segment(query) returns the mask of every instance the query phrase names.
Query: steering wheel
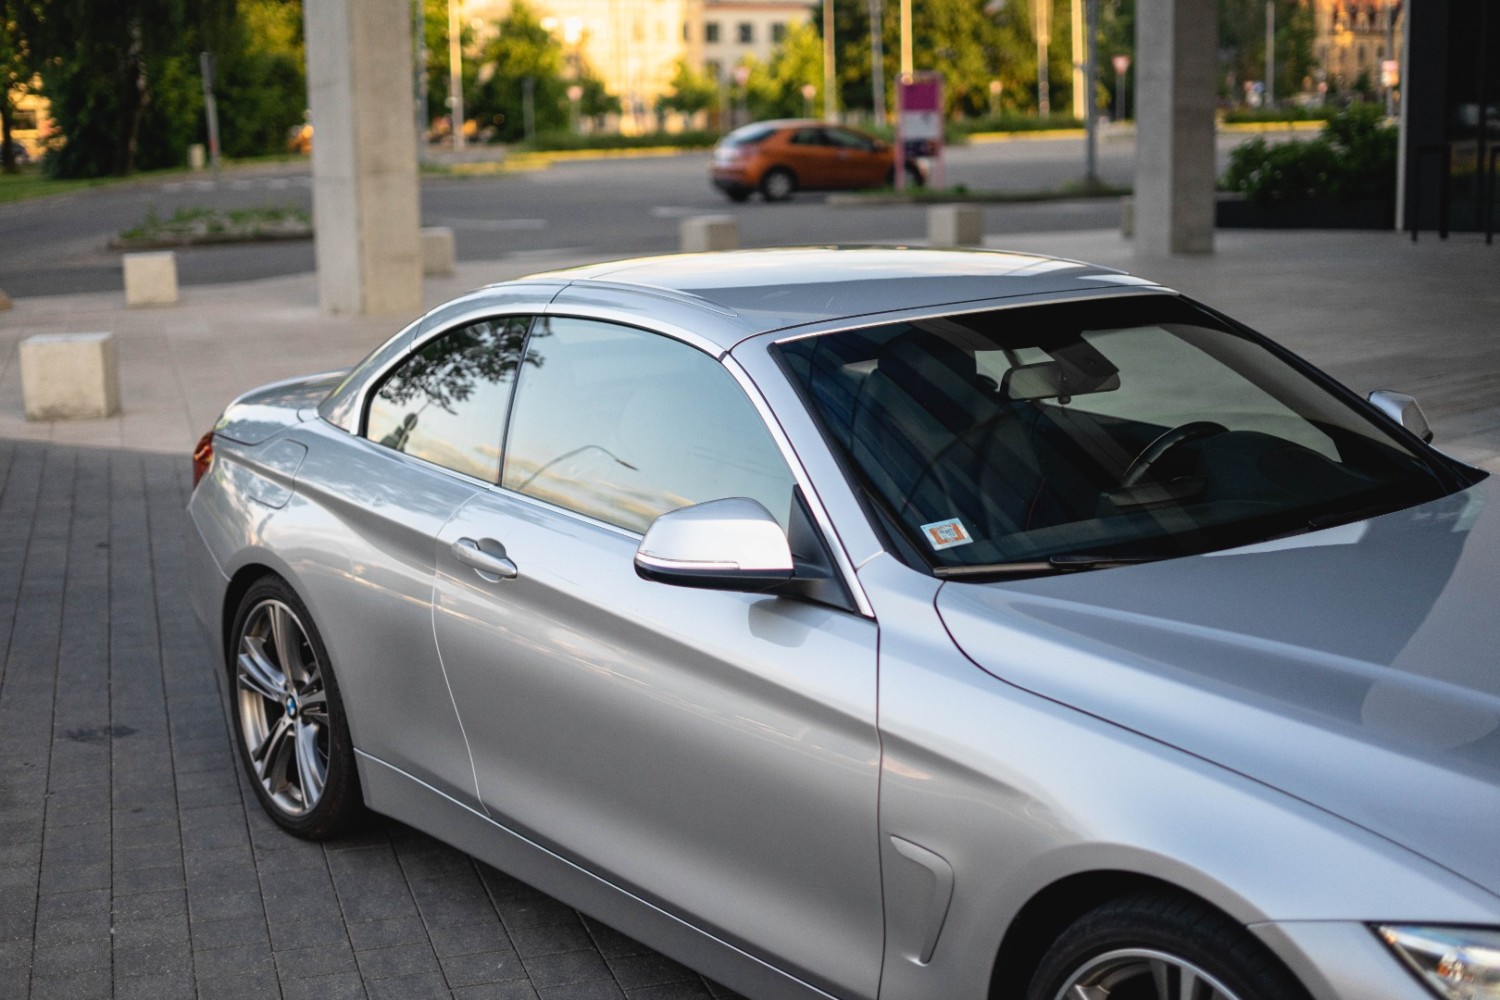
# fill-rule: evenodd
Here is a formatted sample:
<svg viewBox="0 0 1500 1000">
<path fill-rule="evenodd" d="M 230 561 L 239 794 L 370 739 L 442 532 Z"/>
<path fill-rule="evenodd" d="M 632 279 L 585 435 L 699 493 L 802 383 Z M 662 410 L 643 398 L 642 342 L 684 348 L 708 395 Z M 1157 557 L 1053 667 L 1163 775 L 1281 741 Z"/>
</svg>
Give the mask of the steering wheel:
<svg viewBox="0 0 1500 1000">
<path fill-rule="evenodd" d="M 1120 480 L 1121 487 L 1128 488 L 1136 486 L 1147 478 L 1153 465 L 1173 449 L 1187 442 L 1226 432 L 1227 427 L 1212 421 L 1192 421 L 1169 429 L 1156 438 L 1132 460 Z"/>
</svg>

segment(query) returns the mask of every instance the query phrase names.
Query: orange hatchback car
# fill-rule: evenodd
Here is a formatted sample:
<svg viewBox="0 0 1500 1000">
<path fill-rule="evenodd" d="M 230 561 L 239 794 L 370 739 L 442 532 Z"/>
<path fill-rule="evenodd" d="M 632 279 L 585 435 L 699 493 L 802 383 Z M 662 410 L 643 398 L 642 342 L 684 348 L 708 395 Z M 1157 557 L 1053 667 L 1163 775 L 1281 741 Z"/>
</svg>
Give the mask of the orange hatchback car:
<svg viewBox="0 0 1500 1000">
<path fill-rule="evenodd" d="M 896 154 L 889 143 L 850 127 L 807 119 L 765 121 L 746 125 L 727 134 L 715 148 L 711 170 L 711 182 L 735 202 L 745 201 L 757 189 L 768 202 L 788 199 L 797 189 L 830 190 L 894 186 Z M 916 162 L 907 162 L 908 183 L 921 185 L 926 178 Z"/>
</svg>

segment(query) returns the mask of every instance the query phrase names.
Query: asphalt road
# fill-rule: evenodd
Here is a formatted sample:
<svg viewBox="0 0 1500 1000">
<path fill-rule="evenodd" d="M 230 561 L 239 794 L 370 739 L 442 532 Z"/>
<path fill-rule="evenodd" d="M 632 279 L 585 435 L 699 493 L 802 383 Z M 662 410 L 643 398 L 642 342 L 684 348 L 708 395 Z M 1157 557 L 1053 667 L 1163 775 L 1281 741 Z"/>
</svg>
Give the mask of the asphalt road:
<svg viewBox="0 0 1500 1000">
<path fill-rule="evenodd" d="M 743 246 L 920 241 L 926 232 L 922 205 L 829 205 L 824 195 L 801 193 L 788 203 L 767 204 L 757 199 L 734 206 L 708 185 L 708 153 L 691 153 L 654 158 L 562 162 L 540 171 L 475 177 L 426 176 L 422 184 L 422 224 L 453 227 L 460 260 L 511 258 L 533 252 L 567 250 L 585 254 L 628 255 L 676 250 L 679 218 L 703 213 L 730 213 L 738 218 Z M 16 297 L 122 288 L 119 253 L 108 248 L 110 238 L 154 214 L 167 219 L 179 208 L 311 207 L 311 179 L 306 163 L 235 169 L 216 181 L 196 176 L 150 180 L 0 206 L 0 288 Z M 1083 174 L 1084 141 L 1048 138 L 986 143 L 950 149 L 945 167 L 948 186 L 1019 191 L 1052 189 Z M 314 270 L 311 241 L 184 248 L 177 251 L 180 282 L 187 285 L 252 279 Z M 987 232 L 992 235 L 1108 228 L 1118 223 L 1119 209 L 1114 198 L 985 206 Z M 1106 181 L 1129 185 L 1133 170 L 1133 136 L 1108 136 L 1100 144 L 1099 173 Z M 1241 136 L 1220 136 L 1220 166 Z"/>
</svg>

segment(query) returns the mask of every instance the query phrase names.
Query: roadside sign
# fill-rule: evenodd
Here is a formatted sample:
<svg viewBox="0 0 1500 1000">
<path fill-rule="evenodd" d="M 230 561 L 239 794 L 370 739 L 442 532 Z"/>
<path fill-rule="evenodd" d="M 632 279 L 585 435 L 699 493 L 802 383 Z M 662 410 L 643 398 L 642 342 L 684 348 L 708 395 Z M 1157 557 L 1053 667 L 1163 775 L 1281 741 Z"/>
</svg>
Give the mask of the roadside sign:
<svg viewBox="0 0 1500 1000">
<path fill-rule="evenodd" d="M 942 186 L 943 172 L 943 132 L 942 77 L 936 72 L 923 72 L 900 78 L 896 90 L 897 103 L 896 184 L 897 190 L 904 190 L 906 181 L 906 162 L 912 159 L 931 158 L 934 162 L 933 178 L 936 186 Z"/>
</svg>

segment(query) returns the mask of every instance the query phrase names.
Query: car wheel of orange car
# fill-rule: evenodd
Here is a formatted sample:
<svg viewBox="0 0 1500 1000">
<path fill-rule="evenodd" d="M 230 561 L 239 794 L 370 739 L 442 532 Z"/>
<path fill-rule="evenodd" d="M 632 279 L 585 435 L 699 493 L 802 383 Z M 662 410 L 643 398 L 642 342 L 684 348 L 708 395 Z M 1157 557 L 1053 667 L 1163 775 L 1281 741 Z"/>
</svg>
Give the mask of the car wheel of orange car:
<svg viewBox="0 0 1500 1000">
<path fill-rule="evenodd" d="M 725 191 L 725 195 L 734 203 L 741 203 L 746 202 L 752 193 L 750 189 L 734 189 Z"/>
<path fill-rule="evenodd" d="M 778 167 L 767 172 L 761 180 L 760 189 L 765 200 L 769 202 L 788 200 L 797 188 L 797 181 L 795 176 L 789 169 Z"/>
</svg>

